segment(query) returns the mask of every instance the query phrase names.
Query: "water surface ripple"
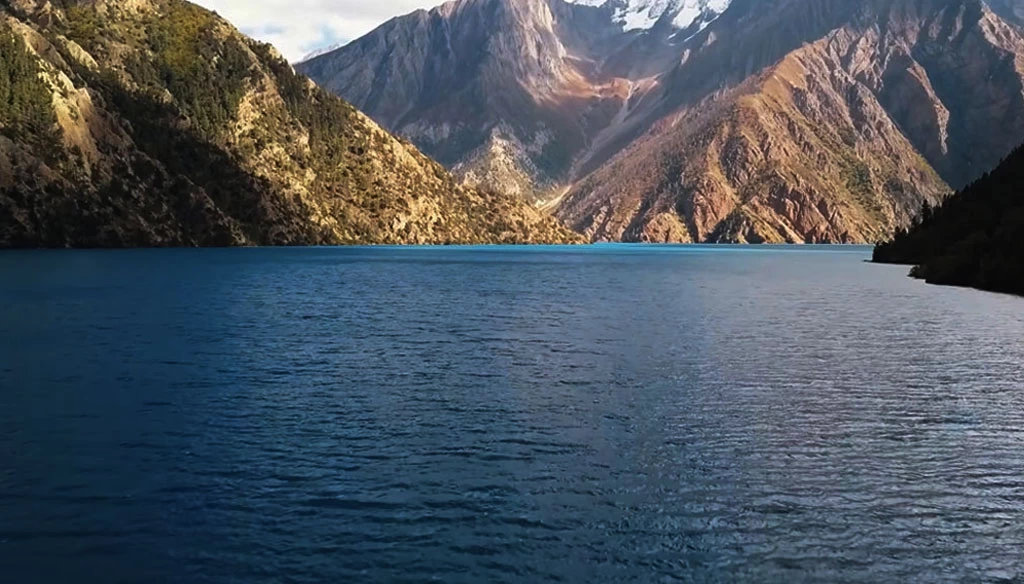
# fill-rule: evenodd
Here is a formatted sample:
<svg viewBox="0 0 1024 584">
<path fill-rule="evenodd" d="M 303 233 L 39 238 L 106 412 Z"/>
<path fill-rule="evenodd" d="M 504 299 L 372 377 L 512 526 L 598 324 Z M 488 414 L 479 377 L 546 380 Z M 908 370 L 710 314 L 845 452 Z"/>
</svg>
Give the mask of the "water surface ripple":
<svg viewBox="0 0 1024 584">
<path fill-rule="evenodd" d="M 802 582 L 1021 582 L 1024 571 L 1024 299 L 924 284 L 905 278 L 906 268 L 866 265 L 867 248 L 796 249 L 608 246 L 595 248 L 335 249 L 4 253 L 0 260 L 0 573 L 13 582 Z"/>
</svg>

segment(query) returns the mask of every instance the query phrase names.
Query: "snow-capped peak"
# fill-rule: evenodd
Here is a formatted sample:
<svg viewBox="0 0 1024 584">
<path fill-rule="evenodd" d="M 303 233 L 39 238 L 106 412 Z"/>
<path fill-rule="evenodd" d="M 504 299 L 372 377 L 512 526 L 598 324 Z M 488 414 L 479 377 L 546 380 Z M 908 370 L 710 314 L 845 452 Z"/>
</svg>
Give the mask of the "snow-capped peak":
<svg viewBox="0 0 1024 584">
<path fill-rule="evenodd" d="M 594 6 L 609 6 L 613 8 L 615 22 L 621 24 L 625 31 L 649 30 L 657 23 L 667 16 L 672 26 L 683 31 L 693 26 L 704 28 L 725 11 L 732 0 L 566 0 L 572 3 Z"/>
</svg>

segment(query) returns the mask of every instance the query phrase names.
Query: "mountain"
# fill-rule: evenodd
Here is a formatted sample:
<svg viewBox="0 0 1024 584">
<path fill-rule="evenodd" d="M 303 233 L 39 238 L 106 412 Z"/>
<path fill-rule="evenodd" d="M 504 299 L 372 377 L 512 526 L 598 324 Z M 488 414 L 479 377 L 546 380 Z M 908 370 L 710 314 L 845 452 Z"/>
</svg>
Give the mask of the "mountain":
<svg viewBox="0 0 1024 584">
<path fill-rule="evenodd" d="M 875 248 L 874 261 L 881 263 L 915 264 L 912 274 L 931 283 L 974 287 L 994 291 L 1024 295 L 1024 240 L 1020 237 L 1024 230 L 1024 146 L 1014 151 L 994 170 L 946 200 L 939 209 L 925 208 L 919 220 L 908 230 L 900 230 L 894 239 Z"/>
<path fill-rule="evenodd" d="M 1024 130 L 1022 91 L 1024 43 L 1018 28 L 1003 21 L 978 2 L 898 1 L 874 3 L 816 2 L 816 13 L 803 2 L 779 3 L 771 18 L 735 16 L 729 34 L 721 30 L 716 41 L 664 76 L 663 116 L 646 133 L 572 188 L 557 211 L 561 218 L 598 239 L 803 242 L 870 242 L 886 238 L 894 228 L 907 223 L 926 201 L 935 205 L 951 185 L 962 186 L 1007 153 Z"/>
<path fill-rule="evenodd" d="M 886 238 L 917 214 L 923 203 L 935 204 L 997 163 L 1024 133 L 1024 4 L 1018 0 L 742 0 L 711 2 L 685 0 L 461 0 L 392 20 L 365 37 L 302 65 L 301 70 L 439 159 L 465 181 L 544 200 L 560 218 L 593 240 L 666 241 L 871 242 Z"/>
<path fill-rule="evenodd" d="M 664 19 L 647 30 L 628 30 L 621 18 L 625 4 L 618 1 L 596 6 L 545 0 L 462 0 L 389 21 L 368 35 L 340 49 L 298 65 L 298 69 L 366 111 L 371 117 L 412 141 L 470 182 L 487 184 L 522 195 L 567 184 L 572 177 L 574 161 L 627 112 L 626 102 L 650 88 L 652 76 L 676 60 L 675 31 Z"/>
<path fill-rule="evenodd" d="M 0 0 L 0 247 L 78 247 L 337 244 L 344 243 L 561 242 L 576 238 L 555 221 L 510 196 L 460 186 L 447 171 L 407 142 L 391 135 L 345 102 L 297 75 L 271 47 L 249 40 L 215 14 L 180 0 Z"/>
</svg>

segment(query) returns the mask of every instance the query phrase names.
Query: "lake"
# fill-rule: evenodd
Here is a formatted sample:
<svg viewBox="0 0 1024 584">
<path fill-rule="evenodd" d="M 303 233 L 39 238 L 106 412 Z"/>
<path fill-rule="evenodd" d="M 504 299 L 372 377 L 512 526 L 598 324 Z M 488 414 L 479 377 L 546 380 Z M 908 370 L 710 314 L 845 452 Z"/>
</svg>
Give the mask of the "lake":
<svg viewBox="0 0 1024 584">
<path fill-rule="evenodd" d="M 870 265 L 867 247 L 611 246 L 570 248 L 369 248 L 4 252 L 0 257 L 0 570 L 10 582 L 734 582 L 1022 581 L 1024 561 L 1024 299 L 963 289 L 935 287 L 907 278 L 907 267 Z"/>
</svg>

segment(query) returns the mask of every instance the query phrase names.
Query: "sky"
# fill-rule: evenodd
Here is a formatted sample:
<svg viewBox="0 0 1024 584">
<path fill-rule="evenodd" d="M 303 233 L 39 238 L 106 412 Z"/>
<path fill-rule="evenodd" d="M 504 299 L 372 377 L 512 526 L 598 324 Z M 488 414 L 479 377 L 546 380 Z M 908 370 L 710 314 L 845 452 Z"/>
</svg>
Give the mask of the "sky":
<svg viewBox="0 0 1024 584">
<path fill-rule="evenodd" d="M 314 50 L 356 39 L 392 17 L 440 4 L 443 0 L 197 0 L 198 4 L 216 11 L 248 35 L 275 45 L 290 61 L 296 61 Z"/>
</svg>

